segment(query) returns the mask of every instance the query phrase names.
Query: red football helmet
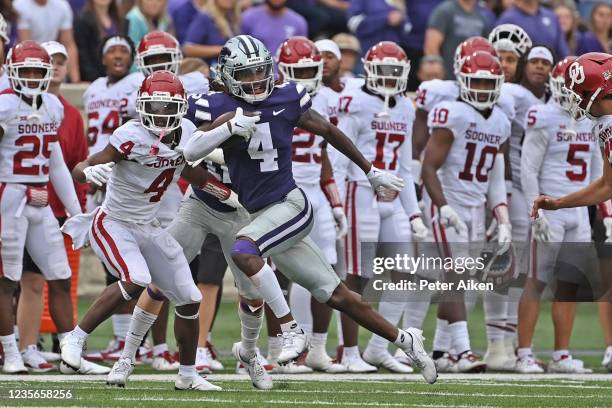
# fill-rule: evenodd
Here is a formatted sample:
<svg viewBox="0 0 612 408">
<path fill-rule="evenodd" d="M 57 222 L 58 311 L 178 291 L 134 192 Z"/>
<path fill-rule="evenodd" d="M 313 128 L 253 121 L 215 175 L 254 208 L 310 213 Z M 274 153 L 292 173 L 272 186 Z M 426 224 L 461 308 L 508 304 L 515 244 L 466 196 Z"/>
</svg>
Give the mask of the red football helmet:
<svg viewBox="0 0 612 408">
<path fill-rule="evenodd" d="M 455 52 L 453 65 L 454 69 L 455 75 L 460 71 L 462 60 L 478 51 L 483 51 L 497 57 L 497 53 L 495 49 L 491 43 L 486 39 L 479 36 L 469 38 L 463 42 L 457 47 Z"/>
<path fill-rule="evenodd" d="M 8 75 L 11 86 L 15 92 L 31 96 L 38 95 L 47 91 L 49 86 L 52 74 L 52 66 L 50 62 L 50 57 L 43 47 L 36 42 L 31 40 L 27 40 L 18 44 L 10 50 L 7 60 L 8 70 Z M 40 70 L 41 74 L 39 78 L 31 78 L 31 72 L 25 75 L 24 70 L 32 71 L 33 69 Z"/>
<path fill-rule="evenodd" d="M 185 90 L 179 78 L 171 72 L 167 71 L 156 71 L 144 79 L 138 92 L 136 104 L 142 125 L 155 134 L 159 135 L 163 132 L 166 134 L 178 128 L 181 124 L 182 119 L 187 111 L 187 103 Z"/>
<path fill-rule="evenodd" d="M 371 47 L 366 54 L 363 60 L 364 69 L 366 73 L 366 87 L 372 92 L 384 96 L 393 96 L 405 92 L 407 85 L 410 68 L 410 62 L 404 50 L 395 43 L 388 41 L 382 41 Z"/>
<path fill-rule="evenodd" d="M 305 37 L 301 36 L 294 36 L 284 41 L 279 48 L 277 52 L 276 58 L 279 70 L 285 79 L 301 84 L 306 88 L 311 95 L 315 94 L 321 86 L 323 67 L 323 63 L 320 52 L 312 41 Z"/>
<path fill-rule="evenodd" d="M 461 99 L 480 110 L 492 108 L 499 97 L 501 88 L 504 81 L 504 75 L 498 58 L 485 51 L 477 51 L 470 56 L 463 58 L 459 71 L 457 75 L 459 80 L 460 88 L 460 95 Z M 492 86 L 486 87 L 482 86 L 487 82 Z"/>
<path fill-rule="evenodd" d="M 171 35 L 165 32 L 158 31 L 154 31 L 145 35 L 141 40 L 138 49 L 138 53 L 136 57 L 136 63 L 142 73 L 146 76 L 157 70 L 166 70 L 178 75 L 179 68 L 183 57 L 178 41 Z"/>
<path fill-rule="evenodd" d="M 572 64 L 578 58 L 575 56 L 568 56 L 555 65 L 549 77 L 549 86 L 554 101 L 560 105 L 564 109 L 569 111 L 571 105 L 570 102 L 570 95 L 565 86 L 565 72 L 568 66 Z"/>
<path fill-rule="evenodd" d="M 565 74 L 565 88 L 568 90 L 570 99 L 570 114 L 577 119 L 584 115 L 588 116 L 591 120 L 595 118 L 589 113 L 592 105 L 608 95 L 612 94 L 612 55 L 604 53 L 600 53 L 590 52 L 582 55 L 566 67 Z"/>
</svg>

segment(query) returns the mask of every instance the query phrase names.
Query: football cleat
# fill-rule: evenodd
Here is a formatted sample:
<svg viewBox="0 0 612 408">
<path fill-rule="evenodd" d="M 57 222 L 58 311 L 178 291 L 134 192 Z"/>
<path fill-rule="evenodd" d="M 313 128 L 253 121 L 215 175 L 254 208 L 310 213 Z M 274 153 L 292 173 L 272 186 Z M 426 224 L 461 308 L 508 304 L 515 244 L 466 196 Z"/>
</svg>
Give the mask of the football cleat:
<svg viewBox="0 0 612 408">
<path fill-rule="evenodd" d="M 108 345 L 106 349 L 86 354 L 85 358 L 90 361 L 100 362 L 106 360 L 108 356 L 116 356 L 115 361 L 120 357 L 124 347 L 125 341 L 120 339 L 115 336 L 110 340 Z"/>
<path fill-rule="evenodd" d="M 214 371 L 219 371 L 224 369 L 224 368 L 223 364 L 219 361 L 217 357 L 217 353 L 212 343 L 208 342 L 207 341 L 205 348 L 207 349 L 210 356 L 209 365 L 211 370 Z"/>
<path fill-rule="evenodd" d="M 516 363 L 514 356 L 508 356 L 506 348 L 504 342 L 497 342 L 493 343 L 489 343 L 487 351 L 484 357 L 484 361 L 486 364 L 488 370 L 499 371 L 514 371 Z"/>
<path fill-rule="evenodd" d="M 612 346 L 608 346 L 605 351 L 604 356 L 602 362 L 602 366 L 608 370 L 608 372 L 612 372 Z"/>
<path fill-rule="evenodd" d="M 443 373 L 457 373 L 458 369 L 457 365 L 458 361 L 456 357 L 447 352 L 445 352 L 442 356 L 434 360 L 435 365 L 438 372 Z"/>
<path fill-rule="evenodd" d="M 195 366 L 197 372 L 201 374 L 202 373 L 206 374 L 211 373 L 210 364 L 210 356 L 207 348 L 203 347 L 197 347 Z"/>
<path fill-rule="evenodd" d="M 307 354 L 305 360 L 305 365 L 315 370 L 333 374 L 346 372 L 347 368 L 343 364 L 339 363 L 335 363 L 332 359 L 323 349 L 319 350 L 311 349 Z"/>
<path fill-rule="evenodd" d="M 345 366 L 348 373 L 370 373 L 378 371 L 376 367 L 369 364 L 364 361 L 360 356 L 354 357 L 349 357 L 343 356 L 342 363 Z"/>
<path fill-rule="evenodd" d="M 179 362 L 175 360 L 172 354 L 167 350 L 163 352 L 163 353 L 153 357 L 152 368 L 159 371 L 176 371 L 179 367 Z M 196 372 L 197 370 L 197 362 L 196 364 Z"/>
<path fill-rule="evenodd" d="M 175 390 L 186 390 L 209 391 L 220 391 L 221 387 L 215 385 L 210 383 L 205 379 L 199 375 L 189 376 L 190 377 L 179 375 L 175 381 Z"/>
<path fill-rule="evenodd" d="M 2 372 L 8 374 L 27 374 L 28 370 L 24 363 L 23 359 L 21 354 L 13 354 L 15 355 L 7 356 L 5 355 L 2 368 Z"/>
<path fill-rule="evenodd" d="M 591 369 L 584 368 L 584 362 L 581 360 L 573 359 L 571 355 L 564 355 L 558 360 L 551 360 L 547 367 L 547 372 L 552 373 L 566 373 L 585 374 L 592 373 Z"/>
<path fill-rule="evenodd" d="M 272 389 L 273 385 L 271 377 L 266 370 L 257 355 L 257 353 L 251 358 L 247 360 L 240 354 L 241 346 L 241 342 L 233 343 L 232 352 L 234 356 L 242 365 L 251 379 L 253 386 L 256 388 L 264 390 Z"/>
<path fill-rule="evenodd" d="M 62 363 L 75 371 L 78 371 L 81 365 L 83 349 L 85 343 L 85 339 L 75 335 L 71 332 L 64 337 L 60 342 L 61 356 Z"/>
<path fill-rule="evenodd" d="M 301 354 L 299 358 L 293 361 L 291 361 L 283 365 L 275 364 L 272 372 L 278 374 L 308 374 L 313 372 L 313 369 L 309 367 L 305 364 L 305 354 Z"/>
<path fill-rule="evenodd" d="M 414 328 L 409 328 L 404 331 L 411 336 L 412 340 L 410 347 L 403 348 L 403 350 L 411 361 L 413 365 L 420 369 L 421 374 L 428 383 L 431 384 L 435 383 L 437 378 L 437 372 L 435 363 L 425 350 L 423 342 L 424 338 L 422 335 L 422 330 Z"/>
<path fill-rule="evenodd" d="M 256 353 L 259 360 L 261 364 L 264 368 L 266 371 L 271 372 L 274 370 L 274 365 L 272 364 L 265 358 L 261 355 L 259 348 L 256 348 Z M 235 373 L 238 374 L 248 374 L 246 370 L 239 360 L 236 365 Z"/>
<path fill-rule="evenodd" d="M 461 354 L 457 362 L 457 371 L 460 373 L 481 373 L 486 371 L 487 367 L 486 363 L 481 360 L 477 355 L 470 351 L 468 351 Z"/>
<path fill-rule="evenodd" d="M 533 355 L 517 359 L 515 370 L 517 373 L 526 374 L 537 374 L 544 373 L 544 369 L 539 365 Z"/>
<path fill-rule="evenodd" d="M 30 372 L 38 373 L 42 373 L 51 371 L 56 369 L 56 367 L 48 362 L 43 358 L 36 345 L 31 345 L 26 348 L 22 353 L 23 362 Z"/>
<path fill-rule="evenodd" d="M 102 375 L 110 373 L 110 368 L 105 366 L 100 365 L 82 358 L 81 361 L 80 367 L 77 371 L 68 366 L 62 361 L 59 366 L 61 374 L 79 374 Z"/>
<path fill-rule="evenodd" d="M 401 364 L 407 365 L 411 365 L 411 361 L 410 360 L 406 354 L 402 349 L 398 348 L 395 353 L 394 356 L 394 358 L 398 360 Z"/>
<path fill-rule="evenodd" d="M 302 330 L 302 333 L 288 332 L 282 333 L 283 343 L 282 350 L 276 362 L 280 365 L 295 360 L 302 354 L 308 350 L 309 342 L 308 336 Z"/>
<path fill-rule="evenodd" d="M 115 386 L 123 388 L 126 384 L 129 376 L 133 371 L 135 366 L 129 358 L 121 358 L 115 362 L 107 377 L 107 385 Z"/>
<path fill-rule="evenodd" d="M 381 368 L 385 368 L 390 371 L 394 373 L 408 374 L 414 371 L 410 365 L 406 365 L 401 363 L 395 358 L 386 350 L 378 351 L 373 350 L 372 348 L 368 347 L 364 352 L 362 356 L 363 360 L 369 364 Z"/>
</svg>

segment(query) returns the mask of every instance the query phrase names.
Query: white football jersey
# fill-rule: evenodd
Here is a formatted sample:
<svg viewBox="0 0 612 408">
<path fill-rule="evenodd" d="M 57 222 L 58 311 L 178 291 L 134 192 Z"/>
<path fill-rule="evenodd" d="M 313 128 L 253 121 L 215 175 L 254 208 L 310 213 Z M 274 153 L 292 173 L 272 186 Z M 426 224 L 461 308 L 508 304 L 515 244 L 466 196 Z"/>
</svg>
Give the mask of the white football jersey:
<svg viewBox="0 0 612 408">
<path fill-rule="evenodd" d="M 104 211 L 112 217 L 137 223 L 146 224 L 151 222 L 155 219 L 162 197 L 169 186 L 178 180 L 186 162 L 182 154 L 160 142 L 158 155 L 154 156 L 149 153 L 152 146 L 158 142 L 158 136 L 148 131 L 136 120 L 131 120 L 114 131 L 110 138 L 109 143 L 119 151 L 124 153 L 127 159 L 116 164 L 107 183 L 106 196 L 102 207 Z M 178 146 L 184 147 L 195 130 L 195 124 L 184 118 L 181 125 L 181 137 Z"/>
<path fill-rule="evenodd" d="M 344 89 L 340 97 L 339 122 L 338 126 L 353 142 L 366 159 L 375 167 L 392 173 L 397 174 L 401 166 L 405 165 L 409 168 L 412 158 L 412 128 L 415 116 L 414 110 L 411 100 L 401 96 L 395 97 L 396 103 L 386 114 L 382 113 L 384 108 L 384 102 L 382 98 L 372 94 L 364 92 L 361 88 Z M 349 181 L 362 181 L 367 183 L 367 178 L 362 169 L 350 161 L 348 165 L 347 177 Z"/>
<path fill-rule="evenodd" d="M 446 199 L 464 206 L 478 206 L 486 201 L 489 179 L 489 174 L 500 147 L 510 136 L 510 122 L 498 106 L 494 107 L 487 119 L 477 110 L 467 103 L 459 101 L 442 102 L 435 106 L 428 116 L 428 128 L 445 128 L 450 130 L 455 137 L 447 157 L 438 174 Z"/>
<path fill-rule="evenodd" d="M 415 102 L 417 108 L 430 113 L 434 106 L 443 101 L 453 101 L 458 100 L 460 93 L 460 86 L 458 81 L 454 80 L 443 80 L 436 79 L 427 81 L 421 83 L 417 90 Z M 511 121 L 515 115 L 515 109 L 512 97 L 505 88 L 505 84 L 503 84 L 501 89 L 499 98 L 497 104 Z"/>
<path fill-rule="evenodd" d="M 609 165 L 612 166 L 612 115 L 604 115 L 596 120 L 595 125 L 593 128 L 593 134 L 598 138 L 600 146 L 604 150 L 604 154 L 607 160 Z"/>
<path fill-rule="evenodd" d="M 128 96 L 138 89 L 142 82 L 136 72 L 128 75 L 117 82 L 112 84 L 108 84 L 108 77 L 100 77 L 90 84 L 83 95 L 84 106 L 87 117 L 87 132 L 89 147 L 89 156 L 102 150 L 108 143 L 110 135 L 122 124 L 122 120 L 127 117 Z"/>
<path fill-rule="evenodd" d="M 57 131 L 63 119 L 64 113 L 63 105 L 56 96 L 46 93 L 41 94 L 42 103 L 38 110 L 34 110 L 32 106 L 25 102 L 11 89 L 6 89 L 0 95 L 0 126 L 4 129 L 4 134 L 0 141 L 0 181 L 16 183 L 44 183 L 49 181 L 49 161 L 52 149 L 51 145 L 58 142 Z"/>
<path fill-rule="evenodd" d="M 524 129 L 539 129 L 546 133 L 548 143 L 546 152 L 540 168 L 539 179 L 540 193 L 553 196 L 564 196 L 585 187 L 591 182 L 593 169 L 592 164 L 594 160 L 599 160 L 600 154 L 596 136 L 592 132 L 593 122 L 587 119 L 580 121 L 573 120 L 557 103 L 550 102 L 533 106 L 529 109 Z"/>
<path fill-rule="evenodd" d="M 327 109 L 326 115 L 331 124 L 338 125 L 338 107 L 341 93 L 335 91 L 329 87 L 325 86 L 322 86 L 316 95 L 322 97 L 326 99 L 326 103 Z M 313 103 L 314 106 L 314 100 Z"/>
<path fill-rule="evenodd" d="M 0 91 L 4 90 L 5 89 L 11 88 L 10 82 L 8 76 L 8 71 L 6 66 L 2 66 L 2 73 L 0 76 Z"/>
<path fill-rule="evenodd" d="M 525 132 L 526 117 L 529 110 L 532 106 L 544 102 L 536 97 L 533 93 L 521 85 L 509 83 L 503 85 L 507 92 L 512 98 L 514 102 L 515 116 L 511 123 L 510 149 L 509 153 L 512 176 L 513 188 L 521 189 L 520 169 L 521 165 L 521 153 Z"/>
<path fill-rule="evenodd" d="M 187 95 L 206 94 L 209 92 L 209 81 L 200 71 L 195 71 L 179 76 Z M 139 85 L 128 97 L 126 112 L 126 116 L 130 118 L 136 118 L 138 117 L 136 109 L 136 101 L 139 87 L 145 77 L 140 71 L 133 74 L 135 77 L 135 81 L 139 81 Z"/>
</svg>

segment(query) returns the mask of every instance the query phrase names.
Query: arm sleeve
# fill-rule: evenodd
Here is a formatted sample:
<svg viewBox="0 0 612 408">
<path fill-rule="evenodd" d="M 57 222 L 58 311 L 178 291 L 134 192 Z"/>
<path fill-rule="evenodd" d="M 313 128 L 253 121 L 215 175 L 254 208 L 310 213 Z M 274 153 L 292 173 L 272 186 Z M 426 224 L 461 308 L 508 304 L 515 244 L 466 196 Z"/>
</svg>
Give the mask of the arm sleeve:
<svg viewBox="0 0 612 408">
<path fill-rule="evenodd" d="M 548 145 L 548 138 L 544 128 L 528 128 L 525 133 L 521 158 L 521 174 L 525 174 L 534 175 L 531 177 L 522 177 L 521 180 L 522 187 L 528 206 L 531 207 L 534 201 L 540 193 L 539 184 L 539 176 L 540 170 Z"/>
<path fill-rule="evenodd" d="M 70 216 L 74 216 L 81 213 L 81 206 L 77 197 L 71 175 L 65 163 L 59 143 L 53 143 L 52 150 L 49 162 L 49 177 L 54 189 Z"/>
<path fill-rule="evenodd" d="M 411 140 L 406 140 L 402 145 L 400 153 L 400 159 L 398 175 L 404 180 L 405 187 L 400 191 L 399 196 L 402 205 L 406 214 L 410 217 L 420 213 L 415 187 L 414 180 L 411 169 L 412 163 L 412 145 Z"/>
<path fill-rule="evenodd" d="M 494 164 L 489 176 L 489 181 L 487 195 L 488 204 L 490 209 L 494 209 L 501 204 L 507 204 L 507 196 L 505 178 L 505 161 L 503 153 L 497 153 Z"/>
<path fill-rule="evenodd" d="M 603 160 L 602 156 L 601 151 L 598 145 L 596 145 L 592 152 L 591 167 L 591 183 L 603 176 Z"/>
<path fill-rule="evenodd" d="M 334 171 L 334 177 L 337 181 L 338 188 L 342 202 L 344 202 L 346 190 L 346 180 L 350 159 L 329 144 L 328 149 L 331 164 Z M 358 118 L 355 114 L 350 115 L 344 114 L 339 117 L 338 127 L 355 145 L 359 135 L 360 124 Z"/>
</svg>

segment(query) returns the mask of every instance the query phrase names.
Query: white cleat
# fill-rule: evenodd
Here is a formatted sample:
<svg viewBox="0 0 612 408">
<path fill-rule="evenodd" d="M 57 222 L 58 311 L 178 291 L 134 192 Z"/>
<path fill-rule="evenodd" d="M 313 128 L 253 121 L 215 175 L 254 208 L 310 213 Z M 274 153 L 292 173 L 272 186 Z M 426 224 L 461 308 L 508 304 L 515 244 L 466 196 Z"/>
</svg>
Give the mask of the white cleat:
<svg viewBox="0 0 612 408">
<path fill-rule="evenodd" d="M 348 373 L 370 373 L 378 371 L 377 367 L 371 365 L 365 362 L 360 356 L 355 357 L 343 357 L 342 364 L 345 366 Z"/>
<path fill-rule="evenodd" d="M 124 388 L 127 382 L 128 378 L 134 370 L 134 363 L 128 358 L 121 358 L 115 362 L 107 377 L 107 385 L 115 386 L 119 387 Z"/>
<path fill-rule="evenodd" d="M 59 362 L 60 360 L 60 353 L 48 352 L 40 350 L 39 351 L 39 352 L 43 359 L 50 363 L 55 362 Z"/>
<path fill-rule="evenodd" d="M 571 355 L 566 355 L 568 356 L 564 356 L 559 360 L 551 360 L 547 367 L 547 372 L 552 373 L 563 373 L 582 374 L 586 374 L 593 373 L 591 369 L 584 368 L 584 362 L 581 360 L 573 359 Z"/>
<path fill-rule="evenodd" d="M 210 383 L 205 379 L 198 375 L 187 377 L 179 374 L 175 382 L 175 390 L 186 390 L 209 391 L 221 391 L 221 387 L 215 385 Z"/>
<path fill-rule="evenodd" d="M 539 374 L 544 373 L 544 369 L 538 364 L 533 355 L 517 359 L 515 371 L 522 374 Z"/>
<path fill-rule="evenodd" d="M 342 373 L 347 372 L 347 368 L 343 364 L 335 363 L 331 357 L 324 350 L 320 350 L 310 349 L 305 359 L 305 365 L 309 367 L 314 370 L 320 371 L 332 374 Z"/>
<path fill-rule="evenodd" d="M 198 347 L 196 354 L 195 366 L 197 373 L 201 374 L 203 373 L 207 374 L 211 373 L 210 364 L 210 357 L 208 349 L 204 347 Z"/>
<path fill-rule="evenodd" d="M 208 341 L 205 347 L 208 352 L 209 357 L 210 355 L 209 364 L 210 370 L 215 371 L 219 371 L 224 369 L 224 367 L 222 363 L 217 359 L 217 354 L 215 350 L 213 345 L 209 342 Z"/>
<path fill-rule="evenodd" d="M 309 338 L 302 330 L 302 333 L 288 332 L 282 333 L 283 343 L 282 350 L 276 362 L 280 365 L 295 360 L 302 354 L 308 350 L 309 344 Z"/>
<path fill-rule="evenodd" d="M 56 367 L 45 360 L 42 356 L 36 345 L 32 345 L 22 352 L 22 358 L 24 364 L 30 372 L 37 373 L 43 373 L 51 371 L 56 369 Z"/>
<path fill-rule="evenodd" d="M 421 374 L 428 383 L 431 384 L 435 383 L 437 379 L 437 373 L 436 366 L 432 358 L 427 353 L 424 347 L 423 341 L 422 330 L 414 328 L 409 328 L 404 331 L 412 338 L 411 346 L 403 349 L 406 354 L 411 361 L 413 365 L 420 369 Z"/>
<path fill-rule="evenodd" d="M 180 365 L 178 361 L 176 361 L 170 352 L 166 350 L 161 354 L 153 357 L 152 364 L 152 369 L 160 371 L 177 371 Z M 196 369 L 197 372 L 197 366 Z"/>
<path fill-rule="evenodd" d="M 612 372 L 612 346 L 608 346 L 604 352 L 604 356 L 602 362 L 602 366 L 610 372 Z"/>
<path fill-rule="evenodd" d="M 313 372 L 313 369 L 303 364 L 299 364 L 294 361 L 289 362 L 283 365 L 274 365 L 272 372 L 276 374 L 308 374 Z"/>
<path fill-rule="evenodd" d="M 273 372 L 275 366 L 271 363 L 262 355 L 261 354 L 259 348 L 256 348 L 256 352 L 257 358 L 258 358 L 260 363 L 268 373 Z M 240 361 L 237 361 L 236 366 L 235 373 L 238 374 L 248 374 L 245 368 L 241 363 Z"/>
<path fill-rule="evenodd" d="M 460 373 L 481 373 L 487 371 L 487 364 L 480 359 L 477 355 L 470 351 L 469 351 L 462 354 L 459 358 L 457 362 L 457 371 Z"/>
<path fill-rule="evenodd" d="M 110 368 L 102 365 L 100 365 L 82 358 L 79 370 L 75 370 L 68 366 L 63 362 L 61 362 L 59 367 L 61 373 L 66 374 L 74 374 L 87 375 L 85 374 L 94 375 L 104 375 L 110 373 Z"/>
<path fill-rule="evenodd" d="M 251 379 L 253 386 L 258 389 L 265 390 L 272 389 L 273 385 L 272 379 L 262 364 L 256 353 L 251 359 L 247 359 L 243 358 L 240 352 L 241 348 L 241 342 L 233 343 L 232 352 L 234 356 L 242 365 Z"/>
<path fill-rule="evenodd" d="M 397 347 L 394 357 L 397 360 L 402 364 L 407 365 L 411 365 L 411 361 L 403 350 Z"/>
<path fill-rule="evenodd" d="M 83 349 L 84 347 L 85 339 L 78 337 L 72 333 L 68 333 L 60 342 L 61 356 L 62 363 L 75 371 L 78 371 L 81 365 Z"/>
<path fill-rule="evenodd" d="M 458 361 L 456 357 L 447 352 L 445 352 L 440 358 L 433 360 L 436 366 L 437 372 L 442 373 L 457 373 L 458 369 L 457 365 Z"/>
<path fill-rule="evenodd" d="M 514 356 L 511 357 L 507 355 L 507 350 L 504 344 L 502 342 L 498 343 L 490 343 L 484 357 L 484 361 L 487 367 L 487 370 L 500 371 L 514 371 L 516 363 Z"/>
<path fill-rule="evenodd" d="M 394 373 L 406 374 L 411 373 L 415 370 L 409 365 L 406 365 L 401 363 L 388 352 L 387 350 L 377 351 L 369 347 L 367 347 L 362 356 L 363 360 L 372 365 L 381 368 L 385 368 L 390 371 Z"/>
<path fill-rule="evenodd" d="M 2 372 L 8 374 L 27 374 L 28 370 L 24 363 L 23 359 L 21 354 L 16 354 L 8 357 L 5 354 L 4 363 L 2 367 Z"/>
</svg>

